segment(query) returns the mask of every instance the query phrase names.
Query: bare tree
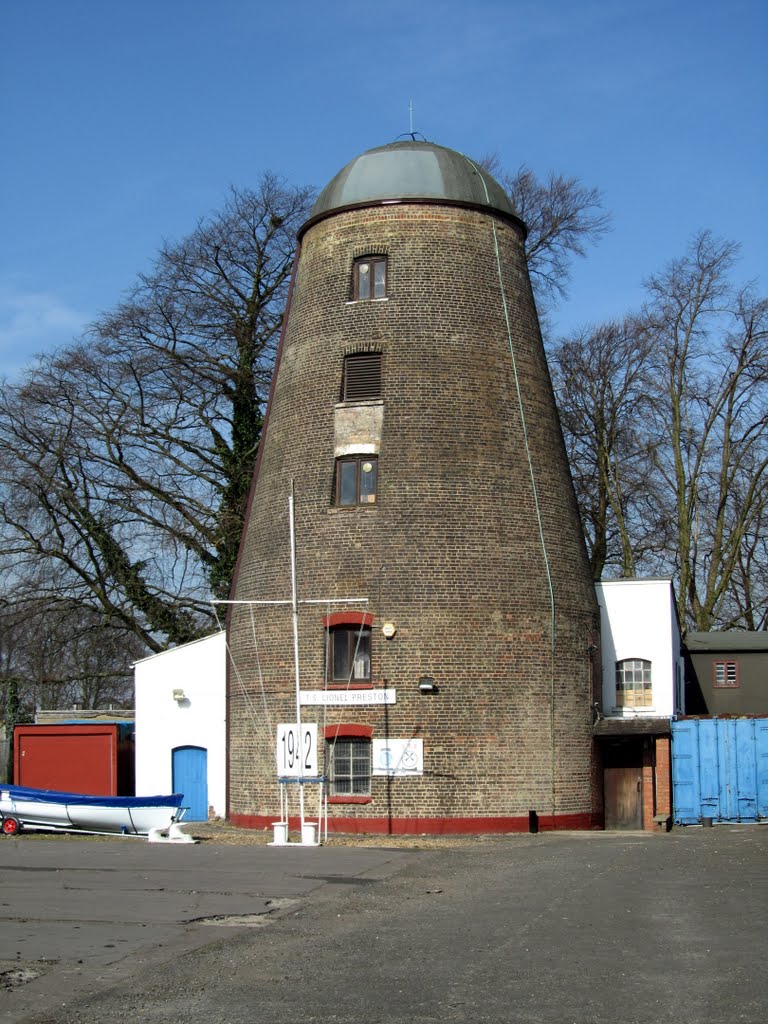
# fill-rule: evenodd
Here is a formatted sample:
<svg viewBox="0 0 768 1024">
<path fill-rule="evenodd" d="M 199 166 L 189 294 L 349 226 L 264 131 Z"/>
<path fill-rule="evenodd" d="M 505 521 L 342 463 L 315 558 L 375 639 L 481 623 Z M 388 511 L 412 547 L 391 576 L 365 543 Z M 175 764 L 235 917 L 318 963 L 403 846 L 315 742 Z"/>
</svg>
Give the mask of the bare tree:
<svg viewBox="0 0 768 1024">
<path fill-rule="evenodd" d="M 768 556 L 765 527 L 768 520 L 768 304 L 748 288 L 738 289 L 731 283 L 737 247 L 704 231 L 695 236 L 686 254 L 647 281 L 648 299 L 642 312 L 618 324 L 605 324 L 562 340 L 553 350 L 552 364 L 566 442 L 595 575 L 665 574 L 677 580 L 679 618 L 685 628 L 767 628 Z"/>
<path fill-rule="evenodd" d="M 731 621 L 749 630 L 768 630 L 768 501 L 764 492 L 756 503 L 754 518 L 740 548 L 731 581 L 730 596 L 732 607 Z"/>
<path fill-rule="evenodd" d="M 204 222 L 182 243 L 163 246 L 152 273 L 142 276 L 127 300 L 97 323 L 84 342 L 41 359 L 17 388 L 6 387 L 0 399 L 0 514 L 4 558 L 13 560 L 13 572 L 40 587 L 39 596 L 70 599 L 94 609 L 154 650 L 195 637 L 208 625 L 210 589 L 225 594 L 235 559 L 293 257 L 296 231 L 308 213 L 311 191 L 289 187 L 267 175 L 256 192 L 233 190 L 222 212 Z"/>
<path fill-rule="evenodd" d="M 152 489 L 152 475 L 161 464 L 186 494 L 193 474 L 201 473 L 216 493 L 213 533 L 196 554 L 208 563 L 210 584 L 219 596 L 226 595 L 235 560 L 282 318 L 298 229 L 308 215 L 313 197 L 311 189 L 290 187 L 272 175 L 264 175 L 257 191 L 233 189 L 223 211 L 178 245 L 163 247 L 152 274 L 142 277 L 129 300 L 97 324 L 95 331 L 109 363 L 131 353 L 130 373 L 137 383 L 133 398 L 141 439 L 151 438 L 146 463 L 137 469 L 134 482 L 141 489 Z M 123 451 L 119 460 L 129 477 L 135 475 Z M 200 513 L 192 512 L 192 533 L 200 531 Z"/>
<path fill-rule="evenodd" d="M 0 717 L 5 725 L 7 737 L 12 738 L 14 724 L 33 721 L 36 710 L 73 708 L 102 709 L 111 707 L 130 708 L 133 703 L 133 683 L 132 662 L 144 653 L 144 648 L 136 636 L 107 622 L 94 610 L 66 601 L 51 602 L 32 597 L 0 608 Z"/>
<path fill-rule="evenodd" d="M 650 352 L 647 334 L 636 319 L 627 319 L 581 330 L 553 345 L 550 364 L 594 579 L 599 581 L 608 570 L 625 577 L 634 575 L 645 553 L 657 541 L 659 525 L 655 509 L 652 457 L 654 442 L 647 430 L 649 415 Z"/>
<path fill-rule="evenodd" d="M 751 588 L 743 588 L 743 569 L 748 563 L 754 571 L 759 542 L 756 527 L 764 521 L 768 482 L 768 301 L 756 298 L 749 289 L 735 290 L 730 280 L 737 247 L 704 231 L 694 237 L 687 253 L 648 280 L 649 301 L 645 309 L 646 324 L 653 344 L 657 373 L 654 400 L 656 431 L 667 443 L 658 447 L 655 464 L 669 496 L 666 512 L 674 529 L 675 549 L 667 552 L 679 579 L 679 612 L 682 621 L 699 630 L 730 626 L 765 617 L 754 606 L 754 592 L 741 610 L 733 588 L 741 576 L 743 598 Z"/>
<path fill-rule="evenodd" d="M 528 228 L 525 249 L 529 271 L 540 315 L 545 318 L 558 300 L 566 297 L 573 259 L 586 256 L 589 246 L 596 244 L 610 228 L 611 216 L 603 209 L 603 195 L 599 189 L 586 187 L 577 178 L 551 173 L 546 181 L 540 181 L 531 170 L 523 166 L 514 175 L 505 171 L 498 156 L 494 154 L 484 158 L 481 163 L 506 190 L 515 209 Z"/>
</svg>

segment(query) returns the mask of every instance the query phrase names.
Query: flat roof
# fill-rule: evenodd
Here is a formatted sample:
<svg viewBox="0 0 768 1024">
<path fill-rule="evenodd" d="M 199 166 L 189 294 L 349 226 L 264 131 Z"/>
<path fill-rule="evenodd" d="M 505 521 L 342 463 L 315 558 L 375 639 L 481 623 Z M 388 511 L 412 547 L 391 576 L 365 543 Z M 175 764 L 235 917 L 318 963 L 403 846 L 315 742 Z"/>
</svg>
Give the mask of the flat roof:
<svg viewBox="0 0 768 1024">
<path fill-rule="evenodd" d="M 711 651 L 761 651 L 768 650 L 768 631 L 754 631 L 730 630 L 728 631 L 690 632 L 686 635 L 684 642 L 686 648 L 692 653 Z"/>
<path fill-rule="evenodd" d="M 601 718 L 593 725 L 593 733 L 596 737 L 607 736 L 669 735 L 671 731 L 670 718 L 662 717 L 649 717 L 639 716 L 632 718 L 608 717 Z"/>
</svg>

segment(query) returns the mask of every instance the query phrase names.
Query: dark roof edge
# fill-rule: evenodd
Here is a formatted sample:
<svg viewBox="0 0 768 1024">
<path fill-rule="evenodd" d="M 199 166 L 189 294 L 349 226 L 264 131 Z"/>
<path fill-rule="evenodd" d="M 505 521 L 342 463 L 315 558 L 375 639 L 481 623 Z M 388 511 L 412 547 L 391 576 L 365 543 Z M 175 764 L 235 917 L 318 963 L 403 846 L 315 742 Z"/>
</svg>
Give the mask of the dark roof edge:
<svg viewBox="0 0 768 1024">
<path fill-rule="evenodd" d="M 692 631 L 687 634 L 684 641 L 685 646 L 690 653 L 698 653 L 718 651 L 725 652 L 729 651 L 754 652 L 768 650 L 768 631 L 718 631 L 704 632 Z"/>
<path fill-rule="evenodd" d="M 310 218 L 302 225 L 297 234 L 297 238 L 301 240 L 308 229 L 323 220 L 341 213 L 373 207 L 403 205 L 426 205 L 451 206 L 473 210 L 494 216 L 503 221 L 507 221 L 522 231 L 523 239 L 527 238 L 528 230 L 521 218 L 514 214 L 508 213 L 492 205 L 448 198 L 418 197 L 407 197 L 399 199 L 373 199 L 343 206 L 338 206 L 320 213 Z"/>
<path fill-rule="evenodd" d="M 614 718 L 606 717 L 596 722 L 593 727 L 593 733 L 596 737 L 607 736 L 669 735 L 671 731 L 671 723 L 669 718 L 661 717 Z"/>
</svg>

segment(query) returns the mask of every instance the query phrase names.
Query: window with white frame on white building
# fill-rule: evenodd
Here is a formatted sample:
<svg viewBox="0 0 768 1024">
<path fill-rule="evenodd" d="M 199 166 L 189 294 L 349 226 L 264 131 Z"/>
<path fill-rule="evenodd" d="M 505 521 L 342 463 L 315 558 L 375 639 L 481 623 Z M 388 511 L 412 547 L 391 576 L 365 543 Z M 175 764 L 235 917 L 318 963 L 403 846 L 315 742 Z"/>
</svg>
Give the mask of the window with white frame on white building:
<svg viewBox="0 0 768 1024">
<path fill-rule="evenodd" d="M 616 707 L 644 708 L 652 706 L 652 687 L 651 662 L 644 659 L 626 659 L 616 662 Z"/>
</svg>

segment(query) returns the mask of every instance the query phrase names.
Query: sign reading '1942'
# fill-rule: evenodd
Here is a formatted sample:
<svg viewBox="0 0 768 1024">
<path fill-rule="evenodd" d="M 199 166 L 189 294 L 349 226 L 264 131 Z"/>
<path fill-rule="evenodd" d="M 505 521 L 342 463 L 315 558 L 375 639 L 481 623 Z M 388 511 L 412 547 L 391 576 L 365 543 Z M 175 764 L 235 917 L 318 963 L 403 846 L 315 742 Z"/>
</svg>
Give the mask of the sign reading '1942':
<svg viewBox="0 0 768 1024">
<path fill-rule="evenodd" d="M 286 723 L 277 725 L 276 758 L 278 775 L 282 777 L 314 777 L 318 775 L 317 732 L 317 723 L 302 724 L 300 730 L 296 723 Z"/>
<path fill-rule="evenodd" d="M 302 705 L 351 706 L 376 705 L 392 705 L 396 703 L 396 691 L 392 689 L 370 689 L 366 690 L 331 690 L 301 691 L 300 700 Z"/>
</svg>

